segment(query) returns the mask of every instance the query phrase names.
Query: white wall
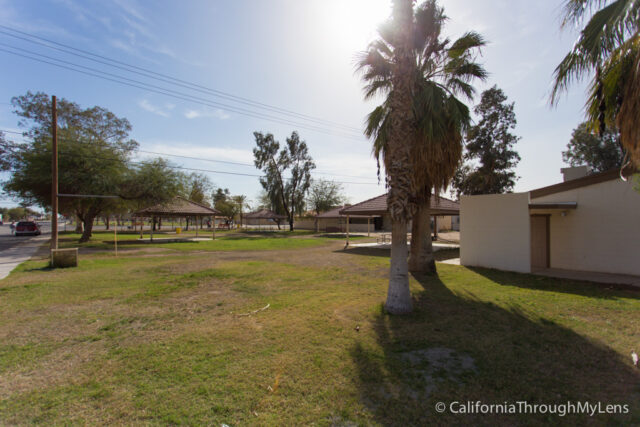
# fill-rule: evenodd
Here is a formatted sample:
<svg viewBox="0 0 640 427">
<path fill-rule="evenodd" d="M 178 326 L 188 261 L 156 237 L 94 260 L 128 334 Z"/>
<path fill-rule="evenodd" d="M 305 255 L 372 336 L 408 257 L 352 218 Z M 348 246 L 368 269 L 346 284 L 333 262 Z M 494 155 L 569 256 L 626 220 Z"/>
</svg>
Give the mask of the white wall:
<svg viewBox="0 0 640 427">
<path fill-rule="evenodd" d="M 567 215 L 563 217 L 559 212 L 552 214 L 550 222 L 550 266 L 554 268 L 636 275 L 640 275 L 640 194 L 633 189 L 633 184 L 618 179 L 533 199 L 532 202 L 577 202 L 577 209 L 567 211 Z"/>
<path fill-rule="evenodd" d="M 485 267 L 527 273 L 531 271 L 530 262 L 530 221 L 528 205 L 529 201 L 529 193 L 514 193 L 514 194 L 462 196 L 461 201 L 460 229 L 460 252 L 462 265 Z"/>
</svg>

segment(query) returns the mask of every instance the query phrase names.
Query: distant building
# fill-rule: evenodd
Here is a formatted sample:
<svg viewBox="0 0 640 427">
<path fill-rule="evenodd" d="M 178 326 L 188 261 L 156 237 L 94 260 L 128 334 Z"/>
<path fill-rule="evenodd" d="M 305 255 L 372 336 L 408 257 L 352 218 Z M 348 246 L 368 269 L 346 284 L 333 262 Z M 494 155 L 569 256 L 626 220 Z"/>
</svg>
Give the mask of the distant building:
<svg viewBox="0 0 640 427">
<path fill-rule="evenodd" d="M 362 218 L 371 217 L 374 230 L 391 232 L 391 220 L 387 206 L 387 194 L 369 199 L 354 205 L 345 208 L 339 211 L 342 216 L 349 215 L 351 225 L 351 216 Z M 458 216 L 460 212 L 460 207 L 459 203 L 444 197 L 431 197 L 430 202 L 430 208 L 432 228 L 436 232 L 452 229 L 452 217 Z M 408 225 L 408 232 L 411 228 L 410 222 Z"/>
</svg>

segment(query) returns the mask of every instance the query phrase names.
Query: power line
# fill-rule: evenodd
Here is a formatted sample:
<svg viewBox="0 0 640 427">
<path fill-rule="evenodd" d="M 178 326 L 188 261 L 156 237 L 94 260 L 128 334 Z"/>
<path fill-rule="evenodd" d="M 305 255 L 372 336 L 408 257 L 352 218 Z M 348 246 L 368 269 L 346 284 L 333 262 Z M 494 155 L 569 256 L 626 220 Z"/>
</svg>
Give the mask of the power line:
<svg viewBox="0 0 640 427">
<path fill-rule="evenodd" d="M 242 166 L 255 167 L 255 164 L 237 162 L 218 160 L 214 159 L 190 156 L 159 152 L 139 149 L 135 149 L 136 152 L 170 157 L 182 158 L 192 160 L 204 161 L 209 162 Z M 311 175 L 320 175 L 335 176 L 348 177 L 361 179 L 363 177 L 351 175 L 337 174 L 315 171 Z M 22 135 L 22 133 L 20 132 L 4 130 L 0 129 L 1 132 Z M 80 142 L 76 140 L 71 140 L 59 137 L 59 141 Z M 370 185 L 375 183 L 366 183 Z"/>
<path fill-rule="evenodd" d="M 31 38 L 22 37 L 5 31 L 0 31 L 0 33 L 18 39 L 59 51 L 105 65 L 149 78 L 200 92 L 206 92 L 221 98 L 246 105 L 260 108 L 281 114 L 293 116 L 320 124 L 328 125 L 341 128 L 348 131 L 362 132 L 359 128 L 300 113 L 290 110 L 238 96 L 225 92 L 156 72 L 84 50 L 67 45 L 6 26 L 0 24 L 0 27 L 26 36 Z M 39 42 L 33 39 L 41 40 L 54 45 L 61 46 L 62 48 L 49 45 L 45 43 Z"/>
<path fill-rule="evenodd" d="M 211 173 L 259 178 L 264 178 L 264 175 L 235 172 L 197 168 L 193 168 L 174 165 L 165 165 L 168 167 L 174 169 L 186 170 L 190 171 Z M 127 161 L 120 158 L 112 157 L 106 157 L 73 153 L 69 153 L 61 151 L 58 154 L 65 156 L 69 156 L 102 160 L 124 162 L 136 165 L 143 165 L 146 163 L 138 162 Z M 366 182 L 342 181 L 333 181 L 341 184 L 364 185 L 379 185 L 378 183 Z M 72 140 L 63 138 L 59 138 L 59 141 L 65 142 L 79 142 L 81 141 Z M 283 178 L 286 180 L 290 180 L 293 178 Z M 11 133 L 19 133 L 17 132 L 11 131 Z"/>
<path fill-rule="evenodd" d="M 222 108 L 235 113 L 247 116 L 297 127 L 304 129 L 355 140 L 360 141 L 363 140 L 355 135 L 316 126 L 291 121 L 287 119 L 245 109 L 207 100 L 208 99 L 187 94 L 114 74 L 55 58 L 25 49 L 16 47 L 2 43 L 0 45 L 5 46 L 18 51 L 18 52 L 0 48 L 0 51 L 72 71 L 129 86 L 187 101 L 215 108 Z M 36 57 L 30 56 L 19 52 L 25 52 Z M 83 71 L 76 68 L 86 69 L 91 71 Z M 52 62 L 50 61 L 56 61 L 61 63 Z"/>
<path fill-rule="evenodd" d="M 255 164 L 218 160 L 206 158 L 189 156 L 166 153 L 158 152 L 136 149 L 136 152 L 165 156 L 181 158 L 218 163 L 236 165 L 242 166 L 255 167 Z M 317 175 L 322 175 L 335 176 L 357 178 L 362 179 L 362 177 L 353 175 L 337 174 L 330 173 L 326 172 L 315 171 L 311 173 Z"/>
<path fill-rule="evenodd" d="M 174 165 L 165 165 L 168 167 L 174 169 L 186 170 L 190 171 L 201 172 L 239 176 L 263 178 L 266 177 L 263 175 L 235 172 L 214 170 L 197 168 L 193 168 Z M 69 156 L 102 160 L 124 162 L 136 165 L 143 165 L 146 163 L 140 162 L 129 162 L 113 157 L 92 156 L 73 153 L 67 153 L 62 151 L 58 154 L 65 156 Z M 360 182 L 338 181 L 333 182 L 344 184 L 365 185 L 380 185 L 376 183 Z M 282 178 L 289 181 L 294 178 Z"/>
</svg>

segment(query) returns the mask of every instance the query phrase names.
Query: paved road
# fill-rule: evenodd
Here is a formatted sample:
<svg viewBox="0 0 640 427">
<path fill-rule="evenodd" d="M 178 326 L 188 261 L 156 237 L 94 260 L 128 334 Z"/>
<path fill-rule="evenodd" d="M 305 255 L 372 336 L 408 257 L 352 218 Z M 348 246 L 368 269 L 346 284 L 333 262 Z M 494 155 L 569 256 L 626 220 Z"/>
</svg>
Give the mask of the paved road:
<svg viewBox="0 0 640 427">
<path fill-rule="evenodd" d="M 25 261 L 35 254 L 40 246 L 48 241 L 50 237 L 50 224 L 41 223 L 41 229 L 43 234 L 39 236 L 14 236 L 10 234 L 10 228 L 8 222 L 4 225 L 0 226 L 0 279 L 5 278 L 16 266 Z"/>
</svg>

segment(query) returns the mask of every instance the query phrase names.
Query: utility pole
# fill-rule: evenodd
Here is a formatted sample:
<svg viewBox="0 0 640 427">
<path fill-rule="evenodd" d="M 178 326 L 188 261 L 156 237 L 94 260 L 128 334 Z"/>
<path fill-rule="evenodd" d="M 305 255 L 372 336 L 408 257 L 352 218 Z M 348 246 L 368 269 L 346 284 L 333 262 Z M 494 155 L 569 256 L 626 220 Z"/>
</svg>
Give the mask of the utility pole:
<svg viewBox="0 0 640 427">
<path fill-rule="evenodd" d="M 58 165 L 57 132 L 57 107 L 56 96 L 52 96 L 52 188 L 51 201 L 52 205 L 51 214 L 51 249 L 53 250 L 58 249 L 58 223 L 57 219 L 58 213 Z"/>
</svg>

